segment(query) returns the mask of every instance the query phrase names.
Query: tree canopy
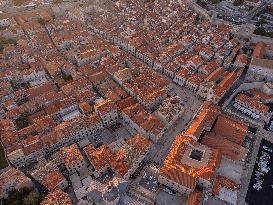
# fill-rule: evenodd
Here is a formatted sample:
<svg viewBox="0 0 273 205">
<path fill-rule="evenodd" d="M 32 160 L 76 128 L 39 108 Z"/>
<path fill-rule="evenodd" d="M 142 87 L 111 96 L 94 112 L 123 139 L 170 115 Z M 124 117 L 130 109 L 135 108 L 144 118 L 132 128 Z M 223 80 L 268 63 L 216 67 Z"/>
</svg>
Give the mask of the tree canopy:
<svg viewBox="0 0 273 205">
<path fill-rule="evenodd" d="M 2 205 L 39 205 L 39 204 L 41 200 L 41 196 L 38 191 L 27 189 L 29 188 L 25 188 L 18 190 L 14 190 L 9 193 L 9 197 L 7 199 L 3 199 L 2 201 Z"/>
</svg>

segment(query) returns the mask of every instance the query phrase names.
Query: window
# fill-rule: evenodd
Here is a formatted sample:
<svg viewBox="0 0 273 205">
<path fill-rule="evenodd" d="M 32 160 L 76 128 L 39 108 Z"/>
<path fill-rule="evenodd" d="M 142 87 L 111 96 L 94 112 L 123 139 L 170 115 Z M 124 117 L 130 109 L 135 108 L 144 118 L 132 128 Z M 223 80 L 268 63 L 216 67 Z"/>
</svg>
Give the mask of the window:
<svg viewBox="0 0 273 205">
<path fill-rule="evenodd" d="M 190 158 L 194 159 L 198 161 L 201 161 L 203 154 L 203 152 L 199 150 L 195 149 L 194 149 L 191 151 Z"/>
</svg>

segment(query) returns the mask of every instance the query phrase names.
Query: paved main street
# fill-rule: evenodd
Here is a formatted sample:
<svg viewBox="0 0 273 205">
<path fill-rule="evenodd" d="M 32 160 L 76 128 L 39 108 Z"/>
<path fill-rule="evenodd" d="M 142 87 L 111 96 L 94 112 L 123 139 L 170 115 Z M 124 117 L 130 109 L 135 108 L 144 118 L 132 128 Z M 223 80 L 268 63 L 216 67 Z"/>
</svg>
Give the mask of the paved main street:
<svg viewBox="0 0 273 205">
<path fill-rule="evenodd" d="M 181 117 L 172 125 L 168 128 L 161 139 L 155 144 L 153 146 L 149 154 L 146 159 L 147 159 L 147 161 L 153 162 L 158 165 L 160 166 L 164 160 L 167 154 L 176 135 L 180 133 L 185 129 L 190 121 L 197 112 L 200 107 L 202 103 L 202 101 L 191 92 L 188 90 L 175 84 L 176 83 L 172 83 L 173 88 L 172 92 L 177 94 L 182 100 L 185 105 L 185 110 Z"/>
</svg>

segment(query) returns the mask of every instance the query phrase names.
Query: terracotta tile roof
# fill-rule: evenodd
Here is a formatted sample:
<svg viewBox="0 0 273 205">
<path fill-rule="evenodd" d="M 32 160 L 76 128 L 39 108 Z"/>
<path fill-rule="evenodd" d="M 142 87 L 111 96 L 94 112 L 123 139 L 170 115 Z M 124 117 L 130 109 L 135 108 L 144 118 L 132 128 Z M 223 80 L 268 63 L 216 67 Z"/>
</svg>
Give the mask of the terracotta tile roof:
<svg viewBox="0 0 273 205">
<path fill-rule="evenodd" d="M 51 115 L 59 111 L 62 107 L 62 103 L 59 101 L 55 102 L 54 102 L 45 108 L 46 113 L 49 115 Z"/>
<path fill-rule="evenodd" d="M 26 93 L 29 99 L 32 99 L 37 96 L 48 92 L 51 91 L 57 90 L 57 88 L 52 82 L 48 81 L 42 85 L 36 86 L 31 88 L 26 91 Z"/>
<path fill-rule="evenodd" d="M 148 148 L 151 144 L 151 142 L 147 139 L 141 135 L 140 134 L 136 134 L 136 135 L 128 140 L 127 143 L 132 147 L 140 152 L 142 152 Z"/>
<path fill-rule="evenodd" d="M 127 91 L 123 91 L 125 90 L 120 87 L 116 87 L 114 90 L 114 91 L 119 97 L 123 99 L 129 97 L 131 96 L 127 93 L 125 92 Z"/>
<path fill-rule="evenodd" d="M 248 56 L 245 54 L 240 54 L 236 57 L 235 64 L 241 64 L 246 65 L 248 62 Z"/>
<path fill-rule="evenodd" d="M 35 151 L 42 149 L 43 146 L 41 140 L 40 141 L 40 136 L 36 135 L 36 136 L 29 135 L 31 136 L 28 136 L 26 140 L 22 141 L 23 148 L 22 149 L 23 153 L 26 155 L 28 155 Z"/>
<path fill-rule="evenodd" d="M 269 59 L 265 59 L 257 58 L 253 57 L 251 63 L 252 66 L 257 66 L 255 67 L 259 66 L 263 68 L 269 68 L 267 69 L 272 68 L 273 68 L 273 60 Z"/>
<path fill-rule="evenodd" d="M 202 58 L 200 57 L 202 56 L 196 55 L 192 57 L 191 60 L 192 63 L 197 66 L 198 65 L 202 64 L 203 62 Z"/>
<path fill-rule="evenodd" d="M 203 199 L 203 193 L 199 191 L 198 191 L 194 190 L 196 191 L 191 192 L 188 197 L 186 204 L 187 205 L 202 205 Z"/>
<path fill-rule="evenodd" d="M 188 78 L 189 75 L 191 70 L 193 69 L 190 68 L 184 68 L 182 69 L 177 72 L 176 73 L 177 76 L 185 78 Z"/>
<path fill-rule="evenodd" d="M 218 62 L 215 60 L 211 60 L 213 61 L 207 62 L 207 66 L 208 65 L 212 67 L 215 69 L 219 67 L 220 66 Z"/>
<path fill-rule="evenodd" d="M 94 112 L 90 114 L 85 118 L 84 119 L 84 120 L 87 125 L 88 126 L 95 125 L 101 123 L 102 123 L 101 119 L 97 113 Z"/>
<path fill-rule="evenodd" d="M 53 119 L 50 115 L 45 115 L 47 116 L 41 116 L 40 118 L 36 119 L 33 120 L 33 128 L 36 132 L 41 133 L 43 133 L 46 129 L 55 127 L 56 124 Z"/>
<path fill-rule="evenodd" d="M 210 128 L 214 122 L 216 118 L 220 113 L 220 108 L 216 106 L 211 103 L 206 101 L 203 104 L 200 111 L 198 113 L 194 118 L 187 129 L 184 133 L 184 135 L 196 137 L 198 139 L 204 129 Z"/>
<path fill-rule="evenodd" d="M 26 176 L 25 175 L 24 173 L 17 169 L 13 168 L 9 168 L 8 170 L 4 171 L 0 174 L 0 198 L 2 199 L 3 196 L 6 191 L 6 186 L 10 187 L 10 184 L 14 184 L 13 185 L 15 189 L 19 189 L 23 187 L 25 186 L 23 185 L 31 184 L 31 179 Z"/>
<path fill-rule="evenodd" d="M 214 183 L 212 190 L 212 194 L 215 196 L 219 196 L 220 191 L 222 187 L 224 187 L 230 190 L 234 191 L 239 189 L 239 185 L 237 184 L 233 181 L 225 177 L 221 176 L 217 176 L 217 177 Z"/>
<path fill-rule="evenodd" d="M 114 76 L 121 80 L 121 81 L 125 81 L 125 80 L 133 78 L 132 77 L 132 73 L 131 69 L 127 68 L 124 68 L 114 73 Z"/>
<path fill-rule="evenodd" d="M 265 53 L 266 48 L 266 44 L 262 42 L 258 42 L 255 47 L 254 51 L 252 55 L 254 56 L 252 57 L 259 58 L 263 58 L 263 57 Z"/>
<path fill-rule="evenodd" d="M 238 144 L 238 145 L 242 145 L 244 140 L 247 135 L 248 131 L 248 124 L 241 121 L 240 120 L 230 116 L 223 114 L 221 114 L 218 118 L 212 130 L 214 132 L 231 141 Z"/>
<path fill-rule="evenodd" d="M 84 114 L 87 114 L 91 112 L 92 110 L 92 108 L 89 103 L 85 102 L 81 102 L 79 105 L 80 108 Z"/>
<path fill-rule="evenodd" d="M 68 96 L 72 95 L 71 94 L 76 92 L 82 89 L 84 89 L 88 87 L 91 87 L 92 86 L 90 81 L 87 78 L 83 77 L 74 81 L 70 81 L 61 88 L 65 95 L 66 94 Z"/>
<path fill-rule="evenodd" d="M 55 61 L 51 62 L 48 62 L 46 66 L 46 68 L 49 74 L 53 77 L 58 74 L 61 74 L 61 67 L 63 66 L 64 62 L 59 62 L 61 61 L 56 62 Z"/>
<path fill-rule="evenodd" d="M 190 189 L 195 189 L 197 183 L 197 179 L 194 177 L 186 173 L 178 171 L 177 169 L 172 167 L 168 167 L 168 168 L 164 166 L 160 171 L 160 175 L 161 175 L 178 184 L 181 185 Z"/>
<path fill-rule="evenodd" d="M 215 90 L 215 96 L 220 97 L 226 93 L 224 92 L 227 92 L 231 87 L 239 76 L 240 75 L 240 71 L 235 71 L 228 73 L 221 82 L 220 82 Z"/>
<path fill-rule="evenodd" d="M 100 115 L 104 115 L 116 109 L 116 106 L 115 105 L 111 100 L 107 99 L 108 100 L 103 100 L 103 101 L 95 105 L 95 109 L 97 109 L 100 114 Z"/>
<path fill-rule="evenodd" d="M 105 98 L 107 98 L 113 102 L 115 103 L 121 99 L 121 97 L 116 93 L 112 91 L 108 91 L 105 96 L 107 97 Z"/>
<path fill-rule="evenodd" d="M 91 82 L 95 85 L 96 85 L 104 81 L 105 81 L 110 78 L 108 73 L 104 72 L 106 71 L 101 71 L 96 73 L 95 73 L 89 76 L 88 77 Z"/>
<path fill-rule="evenodd" d="M 124 176 L 128 171 L 131 167 L 132 163 L 133 162 L 128 159 L 133 152 L 134 154 L 133 158 L 134 157 L 138 157 L 138 155 L 143 153 L 150 146 L 151 142 L 139 134 L 137 134 L 131 138 L 127 141 L 127 145 L 131 147 L 133 149 L 126 149 L 122 147 L 115 151 L 112 151 L 107 145 L 103 145 L 96 149 L 91 145 L 85 146 L 84 150 L 89 160 L 94 167 L 96 171 L 101 171 L 105 168 L 109 166 L 111 169 L 122 176 Z"/>
<path fill-rule="evenodd" d="M 84 89 L 80 90 L 77 92 L 75 98 L 76 96 L 76 99 L 78 102 L 89 101 L 96 98 L 97 94 L 95 92 L 88 89 Z"/>
<path fill-rule="evenodd" d="M 221 155 L 225 156 L 225 157 L 234 161 L 240 160 L 244 160 L 248 151 L 247 149 L 231 141 L 226 138 L 222 137 L 220 133 L 209 132 L 208 131 L 202 139 L 202 144 L 203 144 L 212 148 L 220 150 Z"/>
<path fill-rule="evenodd" d="M 63 191 L 60 189 L 55 189 L 55 190 L 51 192 L 45 197 L 41 203 L 41 205 L 73 205 L 71 200 L 68 194 Z"/>
<path fill-rule="evenodd" d="M 135 117 L 137 114 L 144 110 L 145 111 L 143 107 L 143 105 L 142 107 L 139 103 L 135 103 L 128 107 L 126 107 L 123 109 L 122 110 L 123 114 L 124 113 L 131 118 Z"/>
<path fill-rule="evenodd" d="M 269 111 L 270 107 L 264 104 L 257 99 L 247 96 L 246 94 L 241 93 L 237 95 L 235 99 L 236 101 L 240 101 L 240 102 L 244 103 L 250 107 L 255 109 L 262 113 L 265 113 Z"/>
<path fill-rule="evenodd" d="M 22 146 L 18 144 L 18 136 L 16 132 L 12 130 L 5 130 L 4 133 L 6 134 L 2 134 L 1 132 L 1 140 L 3 143 L 7 152 L 9 150 L 11 149 L 13 152 L 14 150 L 15 149 L 19 147 L 20 147 Z"/>
<path fill-rule="evenodd" d="M 56 143 L 61 140 L 61 139 L 65 137 L 61 130 L 55 131 L 57 130 L 53 130 L 53 131 L 47 134 L 43 135 L 42 140 L 41 138 L 44 147 L 48 147 Z"/>
<path fill-rule="evenodd" d="M 84 148 L 84 150 L 89 160 L 94 167 L 97 171 L 102 171 L 103 169 L 103 168 L 107 167 L 110 161 L 111 160 L 113 159 L 113 155 L 108 147 L 109 146 L 103 145 L 96 149 L 91 145 L 88 145 L 88 146 Z"/>
<path fill-rule="evenodd" d="M 205 80 L 206 75 L 198 73 L 196 73 L 194 74 L 187 79 L 187 81 L 193 84 L 198 85 L 202 82 L 203 82 L 204 78 Z"/>
<path fill-rule="evenodd" d="M 14 109 L 10 110 L 5 113 L 5 117 L 9 119 L 15 118 L 15 117 L 20 115 L 21 114 L 19 109 Z"/>
<path fill-rule="evenodd" d="M 42 118 L 47 115 L 46 114 L 45 110 L 40 110 L 42 111 L 39 111 L 33 114 L 28 116 L 28 120 L 30 124 L 32 124 L 37 120 Z"/>
<path fill-rule="evenodd" d="M 173 72 L 177 72 L 179 70 L 180 66 L 177 62 L 176 64 L 176 61 L 172 61 L 168 63 L 165 67 L 166 69 Z"/>
<path fill-rule="evenodd" d="M 148 114 L 140 117 L 139 116 L 139 120 L 141 120 L 138 125 L 142 128 L 147 132 L 156 135 L 160 134 L 164 128 L 165 127 L 164 123 L 153 115 L 146 113 Z"/>
<path fill-rule="evenodd" d="M 220 67 L 218 68 L 211 73 L 210 74 L 205 80 L 208 81 L 214 81 L 218 79 L 224 74 L 225 70 L 223 67 Z"/>
<path fill-rule="evenodd" d="M 49 173 L 45 176 L 44 176 L 41 182 L 49 191 L 53 191 L 54 189 L 58 187 L 59 183 L 60 183 L 64 180 L 65 180 L 64 176 L 58 171 L 54 171 Z"/>
<path fill-rule="evenodd" d="M 160 170 L 160 174 L 165 177 L 166 177 L 170 180 L 172 180 L 181 185 L 189 188 L 194 189 L 197 182 L 198 178 L 201 178 L 210 181 L 212 180 L 214 175 L 215 169 L 219 166 L 221 158 L 219 151 L 215 149 L 211 149 L 202 145 L 194 140 L 190 137 L 187 137 L 182 135 L 178 135 L 175 139 L 161 169 Z M 203 156 L 202 161 L 198 161 L 190 158 L 186 153 L 190 152 L 194 147 L 198 147 L 204 149 L 204 153 L 207 153 L 207 156 Z M 206 162 L 202 162 L 204 159 Z"/>
<path fill-rule="evenodd" d="M 207 64 L 203 65 L 198 69 L 198 70 L 203 73 L 207 75 L 208 75 L 214 71 L 215 69 L 215 68 Z"/>
<path fill-rule="evenodd" d="M 269 95 L 268 95 L 265 93 L 255 88 L 254 88 L 250 90 L 249 91 L 254 95 L 253 97 L 260 100 L 268 100 L 273 98 L 273 94 Z"/>
<path fill-rule="evenodd" d="M 126 157 L 127 153 L 126 150 L 122 149 L 120 149 L 114 153 L 113 158 L 109 160 L 109 164 L 112 169 L 121 176 L 123 176 L 128 172 L 129 168 L 129 164 L 126 163 Z"/>
<path fill-rule="evenodd" d="M 81 161 L 85 160 L 84 159 L 77 145 L 78 144 L 74 144 L 70 145 L 71 146 L 61 148 L 61 152 L 63 156 L 65 165 L 67 166 L 71 166 L 75 165 Z"/>
</svg>

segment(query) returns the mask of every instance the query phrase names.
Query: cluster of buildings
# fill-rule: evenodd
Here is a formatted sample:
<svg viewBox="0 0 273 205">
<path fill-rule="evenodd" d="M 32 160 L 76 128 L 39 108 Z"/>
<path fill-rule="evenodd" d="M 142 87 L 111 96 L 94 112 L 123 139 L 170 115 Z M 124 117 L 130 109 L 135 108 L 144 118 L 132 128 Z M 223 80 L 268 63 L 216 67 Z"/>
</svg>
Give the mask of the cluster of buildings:
<svg viewBox="0 0 273 205">
<path fill-rule="evenodd" d="M 54 205 L 59 204 L 68 205 L 72 205 L 72 202 L 68 194 L 64 192 L 60 189 L 58 189 L 54 190 L 55 191 L 49 193 L 41 203 L 41 205 Z"/>
<path fill-rule="evenodd" d="M 30 178 L 29 178 L 22 172 L 14 168 L 11 168 L 0 174 L 0 179 L 1 183 L 0 188 L 0 198 L 6 198 L 11 190 L 19 190 L 23 188 L 32 188 L 34 187 L 33 183 Z"/>
<path fill-rule="evenodd" d="M 273 69 L 272 71 L 273 63 L 273 45 L 264 43 L 265 42 L 257 42 L 255 46 L 252 56 L 251 63 L 250 63 L 246 79 L 250 81 L 259 81 L 272 82 L 273 80 Z"/>
<path fill-rule="evenodd" d="M 127 189 L 129 183 L 125 181 L 120 178 L 114 177 L 111 181 L 107 181 L 109 182 L 103 184 L 99 182 L 95 181 L 91 181 L 89 182 L 89 186 L 87 189 L 86 201 L 93 202 L 97 204 L 119 204 L 120 199 Z"/>
<path fill-rule="evenodd" d="M 248 124 L 242 122 L 234 117 L 221 113 L 221 109 L 209 102 L 204 102 L 199 111 L 185 131 L 177 135 L 165 160 L 163 165 L 160 170 L 159 182 L 176 191 L 182 193 L 189 195 L 188 201 L 194 200 L 189 204 L 201 204 L 197 201 L 203 201 L 204 194 L 196 194 L 200 188 L 211 188 L 211 196 L 218 198 L 232 204 L 237 204 L 237 195 L 241 181 L 240 171 L 242 169 L 248 150 L 244 145 L 244 141 L 248 133 Z M 231 170 L 238 170 L 237 174 L 233 174 Z"/>
<path fill-rule="evenodd" d="M 272 102 L 272 92 L 271 94 L 265 93 L 262 91 L 255 88 L 248 90 L 240 93 L 236 96 L 233 103 L 233 107 L 237 109 L 248 116 L 256 120 L 260 120 L 267 123 L 271 120 L 273 113 L 272 114 L 272 109 L 268 104 Z"/>
<path fill-rule="evenodd" d="M 94 176 L 99 177 L 105 173 L 109 168 L 118 173 L 124 178 L 128 180 L 135 171 L 139 166 L 142 161 L 150 148 L 151 142 L 149 141 L 139 134 L 137 134 L 128 140 L 126 143 L 124 139 L 121 139 L 108 145 L 103 145 L 96 149 L 91 145 L 85 146 L 84 150 L 90 162 L 94 168 Z"/>
<path fill-rule="evenodd" d="M 157 140 L 163 132 L 164 123 L 154 115 L 150 113 L 150 109 L 157 109 L 167 94 L 167 81 L 151 70 L 147 66 L 101 38 L 93 35 L 77 22 L 66 19 L 52 20 L 50 12 L 30 12 L 10 18 L 23 32 L 17 35 L 11 35 L 15 42 L 5 45 L 1 57 L 1 108 L 1 140 L 5 148 L 7 158 L 12 165 L 18 168 L 24 168 L 38 162 L 37 166 L 30 173 L 33 178 L 50 192 L 49 197 L 44 204 L 50 204 L 50 199 L 64 194 L 58 190 L 65 190 L 69 185 L 69 181 L 59 169 L 63 167 L 72 175 L 86 169 L 94 169 L 94 175 L 98 176 L 111 167 L 119 175 L 125 178 L 129 178 L 137 168 L 150 148 L 150 139 Z M 123 141 L 111 148 L 105 145 L 95 149 L 91 144 L 84 149 L 87 156 L 83 156 L 79 147 L 76 143 L 89 137 L 94 138 L 104 129 L 115 125 L 124 118 L 135 125 L 137 135 L 127 142 Z M 1 33 L 6 39 L 6 32 L 13 30 L 13 24 L 9 23 Z M 139 113 L 126 114 L 126 108 L 134 105 Z M 99 170 L 100 156 L 107 156 L 103 169 Z M 44 160 L 58 152 L 57 162 Z M 126 68 L 131 74 L 130 78 L 125 75 Z M 6 193 L 12 189 L 17 189 L 11 184 Z M 146 90 L 151 84 L 155 84 L 153 88 Z M 148 83 L 144 88 L 143 83 Z M 162 92 L 157 92 L 158 88 Z M 89 157 L 90 161 L 85 159 Z"/>
<path fill-rule="evenodd" d="M 255 7 L 261 4 L 263 2 L 260 0 L 248 0 L 244 1 L 244 4 L 251 7 Z"/>
<path fill-rule="evenodd" d="M 156 2 L 152 5 L 141 1 L 133 2 L 117 1 L 118 15 L 112 15 L 103 10 L 94 8 L 92 14 L 86 12 L 86 23 L 93 32 L 101 36 L 145 63 L 157 71 L 172 79 L 177 84 L 190 90 L 205 99 L 217 103 L 239 78 L 243 70 L 248 63 L 248 57 L 242 50 L 246 43 L 231 35 L 231 27 L 227 25 L 221 24 L 217 26 L 211 26 L 209 22 L 196 13 L 190 11 L 185 2 L 181 2 L 169 1 L 164 4 L 161 2 Z M 101 18 L 107 19 L 101 24 Z M 168 13 L 172 10 L 172 14 Z M 82 11 L 83 16 L 85 11 Z"/>
<path fill-rule="evenodd" d="M 173 125 L 177 120 L 178 119 L 181 117 L 185 110 L 184 104 L 182 102 L 181 98 L 178 96 L 173 96 L 166 98 L 162 103 L 158 110 L 155 113 L 163 122 L 169 126 Z"/>
<path fill-rule="evenodd" d="M 180 97 L 173 93 L 175 88 L 186 88 L 189 93 L 200 97 L 204 102 L 187 126 L 185 130 L 176 136 L 159 171 L 158 183 L 187 196 L 187 205 L 201 204 L 205 193 L 199 190 L 206 189 L 211 197 L 219 199 L 231 204 L 236 204 L 238 191 L 241 183 L 241 176 L 248 150 L 245 145 L 249 125 L 223 112 L 216 104 L 239 82 L 243 72 L 250 62 L 246 50 L 247 42 L 233 35 L 231 26 L 222 23 L 214 25 L 190 9 L 186 1 L 138 1 L 117 0 L 115 6 L 116 14 L 97 7 L 72 8 L 66 12 L 66 16 L 55 18 L 52 10 L 44 10 L 40 12 L 29 12 L 0 18 L 1 36 L 6 39 L 0 57 L 0 136 L 8 161 L 14 167 L 0 174 L 0 198 L 7 197 L 9 191 L 27 187 L 33 187 L 32 180 L 41 185 L 48 193 L 41 205 L 72 204 L 66 188 L 71 187 L 79 205 L 92 204 L 118 204 L 142 166 L 150 159 L 149 153 L 164 141 L 164 133 L 180 119 L 188 108 Z M 272 117 L 271 109 L 267 104 L 271 102 L 273 92 L 255 89 L 238 93 L 233 102 L 233 107 L 254 118 L 268 122 Z M 271 81 L 272 47 L 259 42 L 255 48 L 248 72 L 249 80 Z M 92 144 L 104 130 L 115 130 L 119 125 L 130 129 L 130 137 L 126 138 L 110 139 L 111 143 Z M 130 204 L 141 204 L 132 198 Z M 21 170 L 27 170 L 31 180 Z M 113 176 L 108 179 L 110 172 Z"/>
<path fill-rule="evenodd" d="M 124 119 L 129 124 L 146 137 L 154 141 L 160 138 L 164 130 L 164 123 L 149 111 L 153 109 L 157 109 L 167 94 L 168 82 L 145 65 L 129 56 L 126 52 L 118 49 L 99 37 L 92 35 L 79 24 L 69 20 L 63 20 L 50 21 L 50 14 L 41 16 L 41 14 L 26 13 L 25 15 L 16 16 L 17 21 L 26 34 L 16 39 L 16 45 L 10 45 L 4 48 L 2 56 L 1 83 L 1 112 L 4 119 L 1 122 L 2 141 L 6 149 L 8 158 L 12 164 L 21 167 L 36 162 L 37 158 L 56 151 L 65 145 L 72 144 L 98 132 L 105 127 L 109 127 L 116 124 L 119 119 Z M 40 19 L 50 22 L 43 26 Z"/>
<path fill-rule="evenodd" d="M 117 204 L 119 201 L 122 194 L 123 196 L 127 189 L 129 181 L 144 159 L 151 147 L 151 142 L 139 134 L 138 134 L 127 140 L 121 138 L 107 145 L 105 144 L 95 149 L 91 143 L 82 148 L 83 154 L 80 151 L 79 147 L 75 144 L 62 148 L 59 154 L 63 161 L 63 166 L 65 167 L 69 174 L 72 187 L 78 201 L 82 203 L 89 203 L 93 202 L 99 204 Z M 102 180 L 103 177 L 108 175 L 109 173 L 113 172 L 113 178 Z M 63 180 L 62 183 L 58 183 L 58 188 L 63 189 L 65 184 Z M 58 182 L 55 178 L 55 184 Z"/>
<path fill-rule="evenodd" d="M 64 176 L 59 169 L 60 162 L 61 158 L 59 161 L 57 159 L 48 161 L 44 158 L 39 158 L 38 163 L 35 168 L 31 173 L 31 176 L 47 189 L 48 191 L 52 191 L 56 189 L 60 189 L 63 190 L 68 187 L 68 182 L 66 178 Z"/>
</svg>

